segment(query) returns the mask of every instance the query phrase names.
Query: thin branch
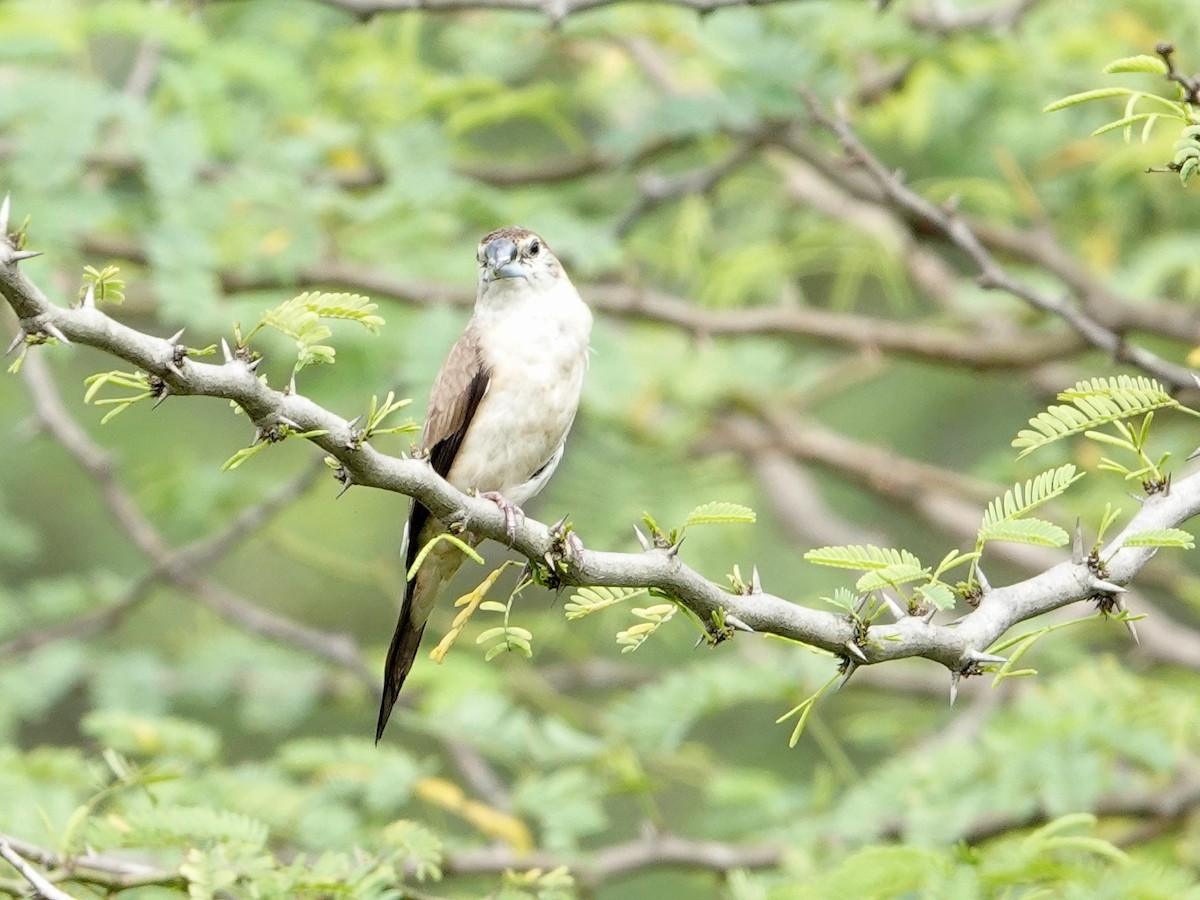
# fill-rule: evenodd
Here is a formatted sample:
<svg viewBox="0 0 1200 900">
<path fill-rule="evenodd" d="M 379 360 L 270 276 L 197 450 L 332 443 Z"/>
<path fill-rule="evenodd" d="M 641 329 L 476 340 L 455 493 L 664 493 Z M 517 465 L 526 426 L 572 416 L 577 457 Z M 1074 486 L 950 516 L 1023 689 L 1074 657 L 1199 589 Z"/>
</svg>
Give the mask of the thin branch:
<svg viewBox="0 0 1200 900">
<path fill-rule="evenodd" d="M 1174 61 L 1175 46 L 1168 42 L 1162 42 L 1156 45 L 1156 53 L 1160 56 L 1167 67 L 1166 77 L 1168 81 L 1176 83 L 1182 88 L 1184 102 L 1195 105 L 1200 103 L 1200 74 L 1189 76 L 1178 70 Z"/>
<path fill-rule="evenodd" d="M 32 886 L 36 897 L 46 900 L 75 900 L 70 895 L 54 886 L 47 878 L 35 869 L 20 855 L 15 851 L 7 840 L 0 838 L 0 856 L 18 871 L 21 876 Z"/>
<path fill-rule="evenodd" d="M 622 5 L 636 0 L 319 0 L 319 2 L 342 9 L 364 21 L 380 14 L 423 10 L 441 12 L 468 10 L 501 10 L 543 13 L 551 22 L 557 23 L 569 16 L 609 6 Z M 786 2 L 801 2 L 801 0 L 649 0 L 653 3 L 690 9 L 700 13 L 709 13 L 722 8 L 767 5 Z"/>
<path fill-rule="evenodd" d="M 181 565 L 196 569 L 210 565 L 222 557 L 247 534 L 255 530 L 306 492 L 316 480 L 316 476 L 326 471 L 325 465 L 318 460 L 289 482 L 285 483 L 258 503 L 245 507 L 221 529 L 172 552 L 167 556 L 155 561 L 152 567 L 127 588 L 121 597 L 102 609 L 19 634 L 0 646 L 0 660 L 26 654 L 42 646 L 61 640 L 84 637 L 110 629 L 150 596 L 154 587 L 166 579 L 167 572 Z M 26 365 L 41 361 L 31 358 L 26 360 Z"/>
<path fill-rule="evenodd" d="M 197 572 L 200 564 L 225 554 L 239 537 L 261 524 L 267 515 L 293 496 L 289 488 L 277 493 L 265 504 L 245 510 L 228 529 L 189 550 L 173 551 L 150 521 L 140 511 L 116 478 L 114 463 L 69 414 L 43 360 L 33 357 L 26 359 L 23 370 L 38 420 L 93 480 L 116 523 L 155 568 L 136 583 L 124 601 L 92 615 L 82 623 L 53 627 L 33 640 L 66 636 L 82 626 L 85 632 L 112 624 L 139 602 L 161 576 L 192 595 L 222 617 L 247 630 L 274 641 L 298 647 L 352 671 L 366 684 L 374 686 L 375 678 L 365 664 L 354 639 L 346 633 L 328 634 L 264 609 L 205 578 Z M 318 461 L 300 482 L 301 489 L 324 468 Z M 29 642 L 19 637 L 10 643 L 26 648 Z M 0 646 L 0 658 L 9 648 L 9 644 Z"/>
<path fill-rule="evenodd" d="M 563 559 L 562 582 L 569 585 L 652 586 L 679 600 L 705 622 L 729 613 L 756 631 L 772 633 L 841 654 L 852 639 L 865 651 L 869 663 L 915 656 L 933 659 L 957 673 L 978 671 L 982 652 L 1016 623 L 1091 597 L 1104 588 L 1086 565 L 1065 562 L 1022 582 L 992 589 L 975 609 L 951 628 L 910 616 L 894 623 L 872 625 L 863 636 L 848 617 L 802 606 L 770 593 L 732 595 L 682 562 L 676 548 L 652 549 L 638 554 L 582 550 Z M 17 265 L 22 257 L 7 239 L 0 241 L 0 290 L 14 309 L 25 334 L 47 334 L 52 329 L 73 342 L 97 347 L 163 379 L 175 396 L 202 395 L 234 400 L 258 428 L 269 429 L 285 422 L 303 431 L 320 432 L 308 440 L 339 461 L 354 483 L 413 496 L 442 520 L 461 521 L 479 536 L 504 541 L 509 534 L 502 511 L 493 502 L 461 493 L 433 472 L 426 460 L 389 457 L 367 443 L 358 446 L 351 423 L 300 394 L 272 390 L 243 362 L 233 357 L 218 365 L 186 358 L 176 365 L 175 344 L 122 325 L 95 307 L 68 309 L 52 304 Z M 1122 546 L 1124 535 L 1147 529 L 1178 526 L 1200 512 L 1200 474 L 1176 480 L 1171 490 L 1148 497 L 1123 530 L 1101 554 L 1107 561 L 1107 583 L 1128 584 L 1155 554 L 1152 548 Z M 560 552 L 547 525 L 529 518 L 519 524 L 511 544 L 528 559 L 541 560 Z"/>
<path fill-rule="evenodd" d="M 905 214 L 941 233 L 968 256 L 979 269 L 978 282 L 984 288 L 1001 290 L 1042 311 L 1060 318 L 1091 345 L 1108 353 L 1115 359 L 1132 365 L 1155 377 L 1174 390 L 1195 387 L 1195 382 L 1189 370 L 1164 360 L 1145 348 L 1127 344 L 1121 335 L 1092 318 L 1064 297 L 1053 297 L 1013 275 L 1001 266 L 966 220 L 953 211 L 936 205 L 905 186 L 899 174 L 891 171 L 860 142 L 844 113 L 828 114 L 812 92 L 805 91 L 804 95 L 814 121 L 834 134 L 852 161 L 865 169 L 881 190 L 887 201 Z"/>
<path fill-rule="evenodd" d="M 943 37 L 962 32 L 983 30 L 999 32 L 1015 31 L 1026 17 L 1042 0 L 1013 0 L 962 9 L 951 5 L 945 0 L 932 0 L 932 2 L 914 9 L 909 13 L 909 22 L 915 28 Z"/>
</svg>

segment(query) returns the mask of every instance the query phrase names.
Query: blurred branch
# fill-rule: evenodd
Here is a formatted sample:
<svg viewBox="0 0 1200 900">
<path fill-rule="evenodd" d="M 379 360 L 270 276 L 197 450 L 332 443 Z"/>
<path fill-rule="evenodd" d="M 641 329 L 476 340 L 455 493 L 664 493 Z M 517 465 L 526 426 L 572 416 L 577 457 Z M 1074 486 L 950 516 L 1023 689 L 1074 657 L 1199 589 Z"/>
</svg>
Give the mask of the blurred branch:
<svg viewBox="0 0 1200 900">
<path fill-rule="evenodd" d="M 827 114 L 814 94 L 805 90 L 804 95 L 814 121 L 835 135 L 852 162 L 864 168 L 881 190 L 888 203 L 905 215 L 942 234 L 973 261 L 979 270 L 977 281 L 984 288 L 1001 290 L 1024 301 L 1032 307 L 1060 318 L 1092 346 L 1107 352 L 1116 360 L 1130 364 L 1153 376 L 1175 391 L 1196 386 L 1191 372 L 1185 368 L 1166 361 L 1147 349 L 1126 343 L 1121 335 L 1090 316 L 1064 297 L 1053 297 L 1005 270 L 986 247 L 970 224 L 953 210 L 936 205 L 905 186 L 899 173 L 892 172 L 860 142 L 843 111 Z"/>
<path fill-rule="evenodd" d="M 670 294 L 632 285 L 607 283 L 586 285 L 581 288 L 592 309 L 612 317 L 668 325 L 702 337 L 756 335 L 809 339 L 872 352 L 880 352 L 977 370 L 1029 369 L 1070 355 L 1087 345 L 1071 332 L 1019 332 L 1009 335 L 983 337 L 920 324 L 911 324 L 863 315 L 836 313 L 814 308 L 778 305 L 722 310 L 705 308 Z M 229 272 L 220 273 L 221 288 L 228 293 L 284 288 L 305 289 L 335 287 L 412 305 L 472 307 L 475 290 L 404 278 L 348 262 L 331 260 L 312 264 L 286 279 L 271 275 L 246 275 Z M 121 258 L 142 264 L 148 263 L 144 250 L 134 241 L 91 234 L 82 241 L 85 252 L 107 258 Z"/>
<path fill-rule="evenodd" d="M 305 474 L 261 503 L 242 511 L 225 530 L 181 550 L 172 550 L 151 522 L 139 510 L 117 479 L 111 457 L 71 418 L 43 360 L 33 357 L 25 359 L 23 370 L 38 421 L 61 444 L 90 477 L 120 528 L 155 567 L 134 585 L 123 600 L 80 621 L 57 626 L 0 646 L 0 658 L 13 646 L 28 648 L 30 640 L 56 639 L 112 624 L 148 593 L 155 581 L 164 579 L 192 595 L 222 617 L 247 630 L 277 642 L 296 646 L 354 672 L 365 683 L 374 687 L 374 678 L 365 665 L 355 640 L 347 634 L 327 634 L 260 607 L 199 575 L 198 566 L 208 565 L 228 552 L 242 536 L 262 524 L 268 515 L 290 502 L 312 483 L 324 466 L 318 461 Z"/>
<path fill-rule="evenodd" d="M 603 848 L 580 857 L 569 857 L 545 851 L 521 855 L 502 845 L 476 850 L 459 850 L 446 855 L 442 867 L 445 877 L 499 875 L 511 870 L 568 868 L 583 886 L 594 887 L 644 870 L 671 867 L 723 873 L 736 869 L 769 869 L 782 864 L 783 848 L 772 844 L 742 846 L 653 833 L 641 838 Z M 0 847 L 11 846 L 23 856 L 51 869 L 43 881 L 50 890 L 57 890 L 50 881 L 71 881 L 113 890 L 156 885 L 186 890 L 187 880 L 175 870 L 157 868 L 94 852 L 72 857 L 0 833 Z M 60 900 L 67 894 L 42 894 Z"/>
<path fill-rule="evenodd" d="M 69 881 L 115 890 L 155 885 L 187 890 L 187 879 L 176 870 L 161 869 L 126 859 L 89 852 L 78 856 L 70 857 L 5 834 L 0 834 L 0 842 L 8 845 L 24 857 L 48 868 L 47 879 L 55 881 Z"/>
<path fill-rule="evenodd" d="M 943 37 L 966 31 L 976 31 L 983 30 L 1004 32 L 1016 30 L 1028 13 L 1044 0 L 1012 0 L 962 9 L 946 0 L 933 0 L 928 4 L 917 7 L 908 14 L 911 27 Z"/>
<path fill-rule="evenodd" d="M 740 846 L 711 841 L 703 841 L 655 832 L 627 842 L 598 849 L 577 860 L 570 860 L 552 852 L 542 851 L 523 855 L 513 853 L 508 847 L 496 846 L 479 850 L 459 851 L 446 859 L 444 869 L 447 875 L 476 875 L 499 874 L 509 870 L 521 871 L 533 868 L 551 869 L 566 865 L 583 887 L 595 887 L 642 870 L 673 867 L 725 873 L 735 869 L 766 869 L 778 867 L 783 862 L 783 847 L 773 844 Z"/>
<path fill-rule="evenodd" d="M 60 640 L 84 637 L 104 631 L 114 626 L 149 596 L 154 587 L 166 579 L 166 573 L 180 565 L 196 569 L 215 563 L 246 535 L 257 529 L 276 513 L 284 509 L 308 490 L 326 467 L 317 460 L 292 480 L 285 483 L 259 502 L 243 508 L 222 529 L 186 545 L 153 562 L 152 567 L 127 588 L 122 596 L 105 608 L 17 635 L 0 646 L 0 660 L 28 653 L 44 645 Z M 26 364 L 36 361 L 28 358 Z"/>
<path fill-rule="evenodd" d="M 570 585 L 646 586 L 658 589 L 688 607 L 702 623 L 733 622 L 751 631 L 773 633 L 844 656 L 850 647 L 869 664 L 917 655 L 947 666 L 955 677 L 977 673 L 989 659 L 983 651 L 1015 624 L 1069 604 L 1108 594 L 1131 580 L 1156 552 L 1151 548 L 1122 546 L 1125 535 L 1146 529 L 1176 527 L 1200 512 L 1200 474 L 1180 479 L 1168 490 L 1147 497 L 1126 527 L 1100 554 L 1106 561 L 1106 578 L 1100 579 L 1085 561 L 1061 563 L 1027 580 L 985 592 L 976 608 L 952 626 L 937 625 L 919 616 L 903 616 L 892 624 L 874 624 L 864 632 L 847 616 L 808 608 L 764 591 L 735 596 L 682 562 L 675 547 L 653 547 L 641 553 L 565 552 L 546 525 L 530 518 L 519 524 L 510 542 L 503 512 L 491 501 L 461 493 L 433 472 L 426 460 L 389 457 L 361 440 L 353 424 L 298 393 L 276 391 L 258 378 L 246 362 L 229 353 L 222 364 L 196 362 L 180 345 L 126 327 L 88 303 L 71 309 L 53 305 L 17 265 L 31 253 L 17 250 L 7 233 L 7 222 L 0 223 L 0 290 L 17 314 L 23 335 L 60 338 L 100 348 L 160 378 L 176 398 L 196 394 L 235 401 L 261 433 L 277 433 L 281 427 L 314 434 L 309 440 L 338 461 L 347 482 L 414 496 L 438 519 L 461 522 L 478 536 L 508 542 L 529 560 L 561 562 L 560 579 Z M 715 643 L 729 636 L 722 630 L 710 635 Z"/>
<path fill-rule="evenodd" d="M 43 875 L 35 869 L 20 855 L 12 847 L 9 841 L 0 836 L 0 857 L 9 863 L 32 887 L 35 897 L 47 900 L 75 900 L 71 896 L 57 888 Z"/>
<path fill-rule="evenodd" d="M 643 216 L 664 203 L 691 195 L 705 195 L 713 191 L 725 177 L 757 159 L 759 150 L 771 141 L 772 134 L 778 127 L 775 123 L 767 122 L 741 139 L 733 150 L 714 162 L 672 175 L 663 175 L 653 172 L 642 173 L 638 179 L 639 197 L 634 206 L 621 217 L 614 229 L 618 237 L 626 236 Z"/>
<path fill-rule="evenodd" d="M 571 15 L 605 7 L 625 4 L 636 0 L 316 0 L 322 3 L 342 9 L 362 20 L 367 20 L 379 14 L 423 10 L 439 12 L 448 12 L 464 10 L 502 10 L 535 12 L 542 13 L 553 22 L 559 22 Z M 801 2 L 801 0 L 648 0 L 655 4 L 679 7 L 705 13 L 728 7 L 757 6 L 788 2 Z"/>
</svg>

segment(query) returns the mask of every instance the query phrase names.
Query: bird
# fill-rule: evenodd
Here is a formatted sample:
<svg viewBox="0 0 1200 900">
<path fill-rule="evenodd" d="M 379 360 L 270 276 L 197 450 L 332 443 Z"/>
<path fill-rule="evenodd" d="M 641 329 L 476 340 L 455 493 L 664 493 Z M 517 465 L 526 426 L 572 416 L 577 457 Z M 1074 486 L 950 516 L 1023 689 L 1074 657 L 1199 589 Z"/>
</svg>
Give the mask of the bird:
<svg viewBox="0 0 1200 900">
<path fill-rule="evenodd" d="M 511 543 L 522 506 L 543 488 L 562 459 L 565 443 L 579 406 L 588 359 L 592 314 L 557 258 L 540 235 L 520 226 L 505 226 L 482 237 L 477 249 L 478 291 L 473 313 L 462 335 L 452 347 L 434 381 L 418 452 L 427 454 L 433 469 L 455 487 L 495 501 L 502 511 Z M 413 578 L 407 581 L 396 628 L 387 654 L 375 743 L 381 739 L 401 689 L 413 665 L 430 611 L 465 557 L 450 541 L 434 545 Z M 409 571 L 422 547 L 449 527 L 414 499 L 406 526 L 405 572 Z M 479 540 L 466 534 L 469 543 Z"/>
</svg>

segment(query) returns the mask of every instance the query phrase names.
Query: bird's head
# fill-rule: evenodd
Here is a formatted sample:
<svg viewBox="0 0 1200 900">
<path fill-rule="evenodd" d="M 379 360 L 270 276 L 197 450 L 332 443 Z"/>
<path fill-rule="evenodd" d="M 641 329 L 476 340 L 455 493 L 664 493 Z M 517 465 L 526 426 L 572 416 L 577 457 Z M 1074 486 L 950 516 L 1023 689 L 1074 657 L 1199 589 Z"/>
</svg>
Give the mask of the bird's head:
<svg viewBox="0 0 1200 900">
<path fill-rule="evenodd" d="M 505 292 L 512 290 L 550 290 L 565 276 L 562 267 L 542 238 L 527 229 L 516 226 L 507 226 L 489 233 L 480 241 L 477 251 L 480 293 L 485 294 Z"/>
</svg>

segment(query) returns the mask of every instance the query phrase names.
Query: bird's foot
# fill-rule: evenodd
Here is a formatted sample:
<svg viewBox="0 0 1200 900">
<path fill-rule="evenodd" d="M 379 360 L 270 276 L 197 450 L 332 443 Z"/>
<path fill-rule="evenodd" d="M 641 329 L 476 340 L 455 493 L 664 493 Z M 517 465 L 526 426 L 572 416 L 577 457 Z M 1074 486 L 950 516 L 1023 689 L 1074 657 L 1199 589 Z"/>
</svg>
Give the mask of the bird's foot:
<svg viewBox="0 0 1200 900">
<path fill-rule="evenodd" d="M 505 530 L 508 540 L 508 547 L 512 546 L 515 540 L 517 525 L 525 521 L 525 515 L 522 509 L 510 501 L 497 491 L 486 491 L 479 494 L 481 498 L 490 500 L 496 504 L 503 513 L 505 521 Z"/>
</svg>

